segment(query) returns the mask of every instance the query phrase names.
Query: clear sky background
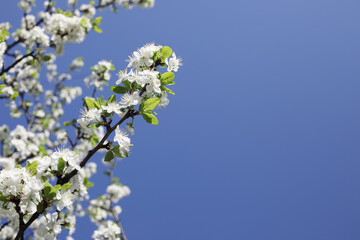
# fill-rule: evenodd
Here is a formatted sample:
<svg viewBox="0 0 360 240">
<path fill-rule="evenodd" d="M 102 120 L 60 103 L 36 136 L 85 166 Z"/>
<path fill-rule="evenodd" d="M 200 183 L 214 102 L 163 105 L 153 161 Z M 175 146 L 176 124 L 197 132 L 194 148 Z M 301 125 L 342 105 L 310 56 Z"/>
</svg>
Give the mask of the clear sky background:
<svg viewBox="0 0 360 240">
<path fill-rule="evenodd" d="M 149 125 L 139 118 L 135 123 L 134 147 L 129 158 L 122 161 L 117 169 L 120 181 L 131 188 L 132 194 L 121 202 L 123 210 L 121 218 L 129 240 L 220 240 L 224 239 L 261 240 L 360 240 L 360 13 L 360 0 L 350 0 L 156 0 L 155 8 L 149 10 L 137 9 L 129 11 L 121 9 L 119 13 L 104 12 L 101 34 L 90 33 L 82 45 L 68 45 L 58 64 L 67 64 L 75 57 L 84 56 L 87 70 L 99 60 L 112 59 L 117 70 L 125 69 L 127 56 L 135 49 L 149 42 L 171 46 L 184 60 L 184 66 L 176 75 L 175 94 L 166 110 L 159 113 L 160 126 Z M 17 1 L 3 0 L 0 10 L 0 22 L 11 20 L 12 25 L 19 26 L 20 11 L 15 6 Z M 90 239 L 94 226 L 82 217 L 74 234 L 75 239 Z M 94 188 L 89 192 L 94 196 L 104 193 L 104 179 L 99 169 Z M 64 118 L 77 118 L 81 104 L 72 104 Z M 81 85 L 83 77 L 89 74 L 89 70 L 74 76 L 74 85 Z"/>
</svg>

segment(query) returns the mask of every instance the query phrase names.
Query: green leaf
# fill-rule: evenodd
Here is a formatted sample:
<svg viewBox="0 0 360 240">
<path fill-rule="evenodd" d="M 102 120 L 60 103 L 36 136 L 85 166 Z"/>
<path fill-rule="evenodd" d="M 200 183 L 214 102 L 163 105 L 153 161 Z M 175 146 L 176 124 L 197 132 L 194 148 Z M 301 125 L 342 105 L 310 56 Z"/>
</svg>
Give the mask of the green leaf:
<svg viewBox="0 0 360 240">
<path fill-rule="evenodd" d="M 93 24 L 96 25 L 100 25 L 102 18 L 103 17 L 98 17 L 94 20 Z"/>
<path fill-rule="evenodd" d="M 6 38 L 4 37 L 9 36 L 9 34 L 6 29 L 2 28 L 4 29 L 1 29 L 0 34 L 0 43 L 5 41 Z"/>
<path fill-rule="evenodd" d="M 47 178 L 46 176 L 42 176 L 41 178 L 42 182 L 46 182 Z"/>
<path fill-rule="evenodd" d="M 37 165 L 38 167 L 37 161 L 33 161 L 32 163 L 28 162 L 26 164 L 26 168 L 30 174 L 31 175 L 33 176 L 37 174 Z"/>
<path fill-rule="evenodd" d="M 145 101 L 144 102 L 141 110 L 144 112 L 148 112 L 154 110 L 158 104 L 159 104 L 160 100 L 159 98 L 151 98 Z"/>
<path fill-rule="evenodd" d="M 122 82 L 126 88 L 130 90 L 131 88 L 132 90 L 132 87 L 130 81 L 126 80 L 122 81 Z"/>
<path fill-rule="evenodd" d="M 99 27 L 95 26 L 93 26 L 94 31 L 98 33 L 102 33 L 102 31 Z"/>
<path fill-rule="evenodd" d="M 165 73 L 161 75 L 161 81 L 162 85 L 168 85 L 172 83 L 175 77 L 175 74 L 172 72 L 165 72 Z"/>
<path fill-rule="evenodd" d="M 171 90 L 164 86 L 160 86 L 160 88 L 162 91 L 166 91 L 166 92 L 171 94 L 174 95 L 176 94 Z"/>
<path fill-rule="evenodd" d="M 89 178 L 87 177 L 85 177 L 83 181 L 83 183 L 86 188 L 90 188 L 91 187 L 95 185 L 87 179 Z"/>
<path fill-rule="evenodd" d="M 60 184 L 56 184 L 54 187 L 55 190 L 57 191 L 61 190 L 62 186 Z"/>
<path fill-rule="evenodd" d="M 109 103 L 116 102 L 116 97 L 117 96 L 114 95 L 110 96 L 110 98 L 108 100 Z"/>
<path fill-rule="evenodd" d="M 62 173 L 66 165 L 66 163 L 62 157 L 60 157 L 58 162 L 57 169 L 59 173 Z"/>
<path fill-rule="evenodd" d="M 99 139 L 96 134 L 93 134 L 91 137 L 91 143 L 93 147 L 95 147 L 99 141 Z"/>
<path fill-rule="evenodd" d="M 85 18 L 82 18 L 80 24 L 83 28 L 86 28 L 87 22 Z"/>
<path fill-rule="evenodd" d="M 106 153 L 104 161 L 106 162 L 110 162 L 113 158 L 114 160 L 114 154 L 111 150 Z"/>
<path fill-rule="evenodd" d="M 95 108 L 100 109 L 100 107 L 99 103 L 97 103 L 94 99 L 88 98 L 85 99 L 86 105 L 87 105 L 89 109 Z"/>
<path fill-rule="evenodd" d="M 39 203 L 41 204 L 37 205 L 37 211 L 38 213 L 42 213 L 44 209 L 44 204 L 43 203 Z"/>
<path fill-rule="evenodd" d="M 10 97 L 12 101 L 16 101 L 14 100 L 19 96 L 19 92 L 15 90 L 13 95 L 10 96 L 12 97 Z"/>
<path fill-rule="evenodd" d="M 119 158 L 123 158 L 123 157 L 120 152 L 119 147 L 120 146 L 116 146 L 110 150 Z"/>
<path fill-rule="evenodd" d="M 50 200 L 51 200 L 56 197 L 56 191 L 52 185 L 47 182 L 45 182 L 44 185 L 45 185 L 43 190 L 44 192 L 45 197 Z"/>
<path fill-rule="evenodd" d="M 160 52 L 160 56 L 162 59 L 166 59 L 170 57 L 171 56 L 173 51 L 172 50 L 170 47 L 166 46 L 162 47 L 164 48 L 161 48 Z"/>
<path fill-rule="evenodd" d="M 47 152 L 44 145 L 40 145 L 39 149 L 39 153 L 43 156 L 46 156 L 47 154 Z"/>
<path fill-rule="evenodd" d="M 157 118 L 152 114 L 147 112 L 143 112 L 142 115 L 145 120 L 146 121 L 151 124 L 154 125 L 158 125 L 159 123 Z"/>
<path fill-rule="evenodd" d="M 52 58 L 48 55 L 44 55 L 46 56 L 43 56 L 42 60 L 43 58 L 43 61 L 48 61 Z"/>
<path fill-rule="evenodd" d="M 101 108 L 101 105 L 105 105 L 107 103 L 105 102 L 107 101 L 103 100 L 103 96 L 100 97 L 102 98 L 97 97 L 97 101 L 99 109 Z"/>
<path fill-rule="evenodd" d="M 113 92 L 119 94 L 123 94 L 129 91 L 128 90 L 126 87 L 120 86 L 113 86 L 109 89 Z"/>
<path fill-rule="evenodd" d="M 68 190 L 69 190 L 70 186 L 71 188 L 71 183 L 65 183 L 62 187 L 63 189 Z"/>
<path fill-rule="evenodd" d="M 71 124 L 71 122 L 66 121 L 62 124 L 65 126 L 70 126 Z"/>
</svg>

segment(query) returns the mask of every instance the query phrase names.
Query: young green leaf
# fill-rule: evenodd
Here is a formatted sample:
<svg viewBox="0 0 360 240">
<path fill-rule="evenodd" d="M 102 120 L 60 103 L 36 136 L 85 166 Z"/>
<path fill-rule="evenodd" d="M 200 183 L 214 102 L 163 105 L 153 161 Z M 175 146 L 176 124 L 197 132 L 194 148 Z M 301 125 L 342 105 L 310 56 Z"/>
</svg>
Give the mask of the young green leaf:
<svg viewBox="0 0 360 240">
<path fill-rule="evenodd" d="M 123 157 L 120 152 L 119 147 L 120 146 L 116 146 L 110 150 L 119 158 L 123 158 Z"/>
<path fill-rule="evenodd" d="M 109 100 L 108 98 L 108 103 L 116 102 L 116 95 L 112 95 L 113 96 L 110 96 Z"/>
<path fill-rule="evenodd" d="M 28 162 L 27 161 L 26 168 L 30 174 L 31 175 L 33 176 L 37 174 L 37 165 L 38 167 L 37 161 L 33 161 L 32 163 Z"/>
<path fill-rule="evenodd" d="M 100 25 L 102 18 L 103 17 L 97 17 L 94 21 L 94 23 L 93 21 L 94 25 Z"/>
<path fill-rule="evenodd" d="M 145 120 L 149 123 L 153 125 L 158 125 L 159 123 L 157 118 L 152 114 L 147 112 L 143 112 L 142 115 Z"/>
<path fill-rule="evenodd" d="M 104 161 L 106 162 L 110 162 L 113 158 L 114 160 L 114 154 L 111 150 L 106 153 Z"/>
<path fill-rule="evenodd" d="M 43 190 L 44 192 L 45 197 L 50 200 L 53 200 L 51 199 L 55 198 L 56 194 L 56 191 L 52 185 L 47 182 L 44 183 L 45 186 Z"/>
<path fill-rule="evenodd" d="M 90 98 L 86 98 L 85 100 L 86 104 L 87 105 L 89 109 L 95 108 L 95 100 Z"/>
<path fill-rule="evenodd" d="M 165 73 L 161 75 L 161 81 L 162 85 L 168 85 L 172 83 L 175 77 L 175 74 L 172 72 L 165 72 Z"/>
<path fill-rule="evenodd" d="M 176 94 L 171 90 L 164 86 L 160 86 L 160 88 L 162 91 L 166 91 L 166 92 L 171 94 L 174 95 Z"/>
<path fill-rule="evenodd" d="M 87 177 L 85 177 L 83 181 L 83 185 L 84 184 L 86 188 L 89 188 L 95 185 L 87 179 L 89 178 Z"/>
<path fill-rule="evenodd" d="M 67 190 L 71 187 L 71 183 L 67 183 L 62 186 L 63 189 Z"/>
<path fill-rule="evenodd" d="M 60 184 L 56 184 L 54 187 L 55 190 L 58 191 L 62 189 L 60 188 L 62 188 Z"/>
<path fill-rule="evenodd" d="M 67 121 L 66 120 L 63 124 L 63 126 L 70 126 L 71 124 L 71 122 Z"/>
<path fill-rule="evenodd" d="M 66 165 L 66 163 L 62 157 L 61 156 L 58 162 L 57 169 L 59 173 L 62 173 Z"/>
<path fill-rule="evenodd" d="M 126 80 L 122 81 L 122 82 L 127 89 L 131 90 L 132 88 L 130 81 Z"/>
<path fill-rule="evenodd" d="M 14 101 L 15 101 L 15 99 L 19 96 L 19 92 L 18 91 L 14 91 L 14 94 L 10 96 L 11 100 Z"/>
<path fill-rule="evenodd" d="M 166 59 L 170 57 L 172 54 L 172 49 L 170 47 L 166 46 L 162 47 L 164 48 L 161 48 L 160 52 L 160 56 L 162 59 Z"/>
<path fill-rule="evenodd" d="M 99 141 L 99 139 L 96 134 L 93 134 L 91 137 L 91 143 L 93 147 L 95 147 Z"/>
<path fill-rule="evenodd" d="M 159 98 L 151 98 L 147 100 L 143 103 L 141 111 L 146 112 L 148 112 L 154 110 L 158 104 L 159 104 L 160 100 Z"/>
<path fill-rule="evenodd" d="M 95 26 L 93 26 L 94 31 L 98 33 L 102 33 L 102 31 L 99 27 Z"/>
<path fill-rule="evenodd" d="M 93 99 L 91 98 L 87 98 L 85 99 L 86 105 L 87 105 L 89 109 L 95 108 L 100 109 L 100 104 Z"/>
<path fill-rule="evenodd" d="M 113 86 L 109 89 L 113 92 L 119 94 L 123 94 L 129 91 L 128 90 L 126 87 L 120 86 Z"/>
<path fill-rule="evenodd" d="M 49 61 L 51 58 L 52 57 L 48 55 L 44 55 L 46 56 L 43 56 L 43 61 Z"/>
</svg>

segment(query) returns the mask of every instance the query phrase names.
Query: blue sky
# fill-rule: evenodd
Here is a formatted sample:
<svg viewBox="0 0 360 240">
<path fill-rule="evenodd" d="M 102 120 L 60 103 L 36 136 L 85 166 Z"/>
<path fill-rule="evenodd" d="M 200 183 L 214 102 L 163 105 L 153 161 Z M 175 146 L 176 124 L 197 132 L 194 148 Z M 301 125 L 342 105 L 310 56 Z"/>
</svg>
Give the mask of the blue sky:
<svg viewBox="0 0 360 240">
<path fill-rule="evenodd" d="M 148 41 L 171 46 L 184 60 L 184 66 L 176 75 L 174 89 L 176 93 L 167 109 L 159 113 L 160 126 L 152 126 L 139 119 L 135 123 L 134 145 L 130 158 L 123 160 L 117 170 L 120 180 L 131 188 L 132 194 L 121 202 L 123 210 L 121 218 L 129 240 L 155 239 L 160 240 L 200 239 L 289 240 L 336 240 L 340 239 L 357 240 L 360 236 L 360 107 L 360 26 L 360 1 L 350 0 L 272 0 L 252 0 L 194 1 L 156 0 L 155 8 L 150 10 L 136 9 L 130 11 L 122 10 L 117 14 L 105 11 L 102 26 L 103 34 L 90 33 L 83 45 L 69 45 L 59 62 L 66 63 L 75 57 L 83 56 L 88 67 L 103 59 L 112 59 L 117 70 L 125 68 L 127 55 Z M 0 11 L 0 22 L 9 20 L 18 27 L 20 13 L 15 6 L 15 1 L 5 0 Z M 89 239 L 92 233 L 87 220 L 81 218 L 74 239 Z M 100 172 L 91 195 L 103 194 L 104 186 Z M 72 104 L 66 117 L 78 117 L 79 107 Z M 90 72 L 84 71 L 73 79 L 75 85 L 82 84 L 82 78 Z"/>
</svg>

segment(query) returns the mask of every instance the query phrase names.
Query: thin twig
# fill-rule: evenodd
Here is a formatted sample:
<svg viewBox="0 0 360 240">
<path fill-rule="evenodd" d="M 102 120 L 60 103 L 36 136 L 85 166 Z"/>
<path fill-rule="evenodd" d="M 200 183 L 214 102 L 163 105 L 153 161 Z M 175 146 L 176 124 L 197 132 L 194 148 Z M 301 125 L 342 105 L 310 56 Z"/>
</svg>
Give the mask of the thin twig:
<svg viewBox="0 0 360 240">
<path fill-rule="evenodd" d="M 33 56 L 34 58 L 33 54 L 35 53 L 35 50 L 33 50 L 33 51 L 25 55 L 18 59 L 12 64 L 6 68 L 1 71 L 0 74 L 1 76 L 2 74 L 7 72 L 21 61 L 27 57 L 29 56 Z"/>
</svg>

